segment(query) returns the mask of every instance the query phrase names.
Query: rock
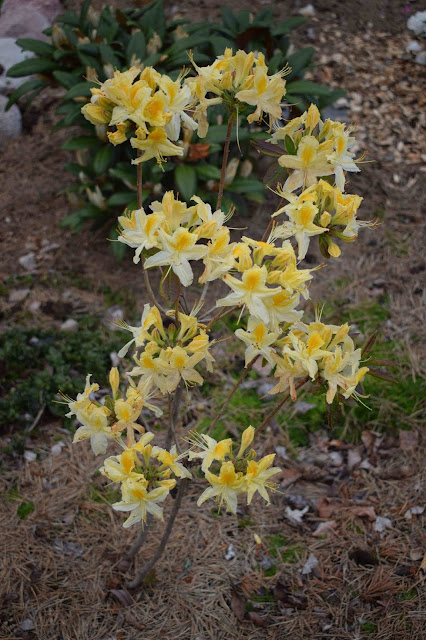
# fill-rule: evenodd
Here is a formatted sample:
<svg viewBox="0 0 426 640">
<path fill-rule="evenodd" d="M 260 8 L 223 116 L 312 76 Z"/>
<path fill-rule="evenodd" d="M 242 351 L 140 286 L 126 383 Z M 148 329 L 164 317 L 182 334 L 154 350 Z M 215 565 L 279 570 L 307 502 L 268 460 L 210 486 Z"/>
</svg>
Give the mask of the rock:
<svg viewBox="0 0 426 640">
<path fill-rule="evenodd" d="M 34 54 L 30 52 L 23 52 L 19 46 L 15 42 L 15 38 L 9 37 L 0 37 L 0 94 L 10 90 L 14 90 L 29 79 L 31 76 L 27 76 L 16 78 L 12 78 L 5 76 L 10 67 L 20 62 L 33 56 Z"/>
<path fill-rule="evenodd" d="M 422 51 L 422 47 L 420 43 L 417 41 L 414 40 L 410 41 L 406 47 L 407 54 L 408 53 L 418 53 Z"/>
<path fill-rule="evenodd" d="M 21 266 L 28 271 L 32 271 L 36 269 L 36 261 L 34 252 L 29 252 L 31 253 L 25 254 L 26 255 L 20 257 L 18 261 Z"/>
<path fill-rule="evenodd" d="M 46 39 L 42 32 L 51 25 L 52 21 L 62 9 L 59 0 L 4 0 L 1 11 L 0 18 L 0 36 L 14 38 L 24 37 L 41 39 Z"/>
<path fill-rule="evenodd" d="M 36 628 L 32 620 L 28 618 L 28 619 L 23 620 L 20 624 L 18 628 L 23 631 L 30 631 Z"/>
<path fill-rule="evenodd" d="M 35 461 L 37 457 L 36 453 L 32 451 L 27 450 L 25 451 L 24 452 L 24 459 L 29 462 L 31 462 Z"/>
<path fill-rule="evenodd" d="M 293 405 L 294 410 L 298 413 L 300 414 L 304 414 L 308 412 L 317 406 L 316 404 L 313 404 L 302 401 L 296 401 Z"/>
<path fill-rule="evenodd" d="M 118 356 L 117 352 L 112 352 L 108 355 L 110 356 L 111 363 L 113 367 L 118 367 L 121 361 L 120 357 Z"/>
<path fill-rule="evenodd" d="M 407 28 L 412 31 L 418 36 L 422 37 L 426 36 L 426 11 L 418 11 L 409 18 L 407 22 Z"/>
<path fill-rule="evenodd" d="M 350 119 L 348 109 L 344 108 L 336 108 L 335 104 L 325 107 L 322 112 L 323 114 L 324 120 L 329 118 L 329 119 L 341 122 L 347 123 Z"/>
<path fill-rule="evenodd" d="M 38 300 L 33 300 L 28 306 L 28 308 L 30 312 L 35 314 L 36 313 L 40 310 L 41 302 Z"/>
<path fill-rule="evenodd" d="M 257 386 L 257 392 L 260 398 L 265 402 L 273 400 L 273 395 L 269 395 L 269 393 L 276 385 L 277 384 L 265 381 L 263 382 Z"/>
<path fill-rule="evenodd" d="M 116 322 L 124 319 L 124 311 L 119 305 L 115 305 L 110 307 L 106 310 L 103 318 L 105 325 L 109 328 L 113 330 L 119 330 L 120 328 Z"/>
<path fill-rule="evenodd" d="M 299 9 L 298 13 L 304 17 L 313 17 L 315 14 L 315 9 L 313 5 L 309 4 Z"/>
<path fill-rule="evenodd" d="M 60 329 L 62 331 L 68 332 L 70 333 L 74 333 L 78 331 L 78 323 L 75 319 L 69 318 L 61 324 Z"/>
<path fill-rule="evenodd" d="M 8 99 L 6 96 L 0 95 L 0 149 L 4 147 L 8 139 L 17 138 L 22 132 L 22 119 L 20 111 L 16 104 L 14 105 L 6 112 L 5 109 Z"/>
<path fill-rule="evenodd" d="M 426 51 L 422 51 L 421 53 L 417 54 L 414 60 L 416 63 L 421 65 L 424 66 L 426 65 Z"/>
<path fill-rule="evenodd" d="M 12 290 L 9 294 L 9 298 L 8 299 L 9 303 L 16 304 L 24 300 L 29 294 L 30 293 L 30 289 L 14 289 L 16 290 Z"/>
<path fill-rule="evenodd" d="M 62 449 L 65 445 L 66 444 L 62 441 L 59 441 L 59 442 L 52 446 L 51 448 L 51 452 L 52 456 L 56 456 L 61 454 Z"/>
<path fill-rule="evenodd" d="M 307 38 L 311 41 L 315 41 L 316 39 L 316 33 L 314 28 L 313 27 L 309 27 L 306 31 Z"/>
</svg>

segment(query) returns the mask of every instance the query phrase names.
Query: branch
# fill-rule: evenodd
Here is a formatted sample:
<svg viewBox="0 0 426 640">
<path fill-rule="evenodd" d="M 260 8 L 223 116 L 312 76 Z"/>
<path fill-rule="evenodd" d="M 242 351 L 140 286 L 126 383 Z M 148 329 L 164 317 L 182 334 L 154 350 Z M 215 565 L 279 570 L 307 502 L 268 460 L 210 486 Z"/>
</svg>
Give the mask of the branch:
<svg viewBox="0 0 426 640">
<path fill-rule="evenodd" d="M 257 434 L 261 431 L 266 428 L 270 421 L 281 408 L 284 404 L 290 397 L 292 393 L 288 393 L 280 402 L 267 416 L 261 424 L 256 430 Z M 294 389 L 298 389 L 306 383 L 309 379 L 309 377 L 305 377 L 305 378 L 298 382 Z"/>
<path fill-rule="evenodd" d="M 217 202 L 216 209 L 219 210 L 221 206 L 224 188 L 224 184 L 226 171 L 229 152 L 230 141 L 232 130 L 235 118 L 234 110 L 229 117 L 226 138 L 222 162 L 221 173 L 219 185 Z"/>
<path fill-rule="evenodd" d="M 189 478 L 183 478 L 180 482 L 176 498 L 164 532 L 160 544 L 155 553 L 145 565 L 137 576 L 132 581 L 128 583 L 127 588 L 130 590 L 136 590 L 143 582 L 145 578 L 152 569 L 163 553 L 169 538 L 184 495 L 189 482 Z"/>
</svg>

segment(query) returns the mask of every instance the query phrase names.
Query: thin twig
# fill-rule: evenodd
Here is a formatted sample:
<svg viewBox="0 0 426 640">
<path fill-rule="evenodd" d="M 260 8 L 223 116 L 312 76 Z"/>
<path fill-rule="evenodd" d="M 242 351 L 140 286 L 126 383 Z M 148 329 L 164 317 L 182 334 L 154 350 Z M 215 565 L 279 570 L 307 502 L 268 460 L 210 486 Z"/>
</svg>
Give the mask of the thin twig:
<svg viewBox="0 0 426 640">
<path fill-rule="evenodd" d="M 232 112 L 228 121 L 228 124 L 226 137 L 223 155 L 221 171 L 216 209 L 220 209 L 222 201 L 227 164 L 229 152 L 230 140 L 233 126 L 235 118 L 235 114 L 236 113 Z"/>
<path fill-rule="evenodd" d="M 143 179 L 142 166 L 142 162 L 137 163 L 137 205 L 138 209 L 142 208 L 142 189 Z M 138 157 L 140 157 L 142 152 L 138 149 Z"/>
<path fill-rule="evenodd" d="M 214 427 L 223 414 L 227 407 L 234 394 L 248 374 L 254 364 L 259 357 L 259 354 L 251 360 L 245 368 L 242 374 L 232 388 L 219 411 L 210 426 L 207 432 L 207 436 L 211 433 Z"/>
<path fill-rule="evenodd" d="M 234 305 L 236 306 L 232 307 L 225 312 L 222 308 L 216 315 L 208 324 L 205 329 L 207 331 L 221 318 L 230 313 L 238 308 L 238 305 Z"/>
<path fill-rule="evenodd" d="M 173 507 L 159 546 L 156 552 L 144 566 L 137 576 L 133 580 L 128 583 L 127 588 L 130 590 L 135 590 L 142 584 L 145 578 L 162 555 L 166 546 L 167 542 L 169 538 L 185 492 L 189 482 L 189 478 L 184 478 L 179 482 L 179 486 Z"/>
<path fill-rule="evenodd" d="M 143 272 L 144 281 L 147 291 L 149 297 L 152 304 L 158 308 L 160 312 L 163 316 L 167 316 L 167 311 L 156 298 L 151 286 L 148 273 L 144 266 L 144 259 L 141 254 L 141 261 Z"/>
<path fill-rule="evenodd" d="M 284 404 L 290 397 L 292 393 L 288 393 L 280 402 L 267 416 L 261 424 L 256 430 L 257 434 L 261 431 L 266 428 L 270 421 L 281 408 Z M 298 389 L 306 383 L 310 379 L 307 377 L 299 381 L 294 388 Z"/>
</svg>

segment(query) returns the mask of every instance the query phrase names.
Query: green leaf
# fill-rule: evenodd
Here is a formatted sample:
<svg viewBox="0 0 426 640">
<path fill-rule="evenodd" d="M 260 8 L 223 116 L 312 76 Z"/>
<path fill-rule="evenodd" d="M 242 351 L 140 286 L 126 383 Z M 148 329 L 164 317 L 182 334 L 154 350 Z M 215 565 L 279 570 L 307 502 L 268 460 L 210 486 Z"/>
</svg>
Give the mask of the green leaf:
<svg viewBox="0 0 426 640">
<path fill-rule="evenodd" d="M 86 19 L 87 21 L 87 16 L 91 2 L 91 0 L 85 0 L 82 4 L 80 12 L 79 19 L 80 29 L 84 30 Z"/>
<path fill-rule="evenodd" d="M 31 51 L 41 56 L 51 57 L 54 51 L 54 47 L 50 44 L 44 41 L 28 38 L 18 38 L 15 43 L 24 50 Z"/>
<path fill-rule="evenodd" d="M 235 47 L 235 43 L 232 42 L 228 39 L 221 36 L 213 36 L 208 39 L 213 48 L 213 52 L 216 57 L 223 54 L 226 48 Z"/>
<path fill-rule="evenodd" d="M 70 89 L 68 91 L 65 95 L 63 99 L 65 100 L 69 100 L 73 99 L 77 97 L 87 97 L 91 96 L 90 88 L 97 86 L 95 82 L 89 82 L 80 82 L 75 85 Z"/>
<path fill-rule="evenodd" d="M 198 176 L 205 180 L 220 180 L 221 171 L 217 166 L 209 164 L 199 164 L 194 167 Z"/>
<path fill-rule="evenodd" d="M 177 166 L 174 176 L 177 189 L 185 200 L 189 202 L 192 197 L 196 192 L 197 178 L 197 173 L 195 168 L 189 165 L 184 165 L 182 164 Z"/>
<path fill-rule="evenodd" d="M 108 206 L 113 207 L 127 205 L 135 199 L 135 193 L 130 191 L 124 192 L 117 192 L 112 195 L 108 200 Z"/>
<path fill-rule="evenodd" d="M 9 77 L 19 77 L 51 71 L 58 68 L 58 64 L 54 61 L 43 58 L 30 58 L 14 65 L 8 70 L 6 75 Z"/>
<path fill-rule="evenodd" d="M 225 6 L 221 6 L 221 10 L 222 18 L 224 26 L 236 35 L 238 32 L 238 20 L 234 14 L 229 8 Z"/>
<path fill-rule="evenodd" d="M 294 29 L 302 24 L 307 20 L 301 16 L 299 17 L 294 17 L 281 22 L 275 27 L 271 28 L 271 35 L 276 36 L 284 35 L 290 33 Z"/>
<path fill-rule="evenodd" d="M 285 138 L 285 146 L 288 154 L 291 155 L 297 155 L 297 151 L 294 142 L 290 136 L 286 135 Z"/>
<path fill-rule="evenodd" d="M 288 78 L 292 78 L 298 76 L 299 74 L 310 62 L 314 53 L 314 47 L 306 47 L 297 51 L 293 54 L 289 56 L 287 61 L 292 70 L 291 74 L 289 74 Z"/>
<path fill-rule="evenodd" d="M 108 45 L 104 43 L 100 43 L 99 48 L 100 54 L 104 63 L 110 64 L 115 68 L 120 68 L 121 64 L 119 59 L 112 48 Z"/>
<path fill-rule="evenodd" d="M 61 227 L 69 227 L 76 232 L 82 229 L 83 222 L 91 218 L 95 218 L 106 212 L 104 212 L 94 205 L 90 204 L 70 214 L 63 219 L 60 224 Z"/>
<path fill-rule="evenodd" d="M 31 91 L 40 87 L 42 88 L 48 85 L 44 80 L 37 78 L 25 82 L 13 92 L 8 101 L 6 105 L 5 110 L 6 111 L 20 98 Z"/>
<path fill-rule="evenodd" d="M 113 226 L 110 231 L 109 238 L 111 242 L 111 249 L 118 261 L 121 261 L 124 257 L 127 251 L 127 247 L 124 243 L 117 241 L 118 235 L 117 229 Z"/>
<path fill-rule="evenodd" d="M 67 89 L 69 89 L 79 82 L 80 78 L 78 75 L 66 72 L 60 71 L 53 71 L 53 75 L 59 84 Z"/>
<path fill-rule="evenodd" d="M 109 175 L 110 175 L 124 182 L 129 182 L 136 185 L 136 170 L 132 171 L 129 169 L 124 169 L 119 167 L 109 168 Z"/>
<path fill-rule="evenodd" d="M 264 186 L 262 182 L 254 178 L 236 177 L 232 183 L 226 187 L 227 190 L 232 192 L 239 193 L 243 194 L 243 195 L 251 193 L 259 192 L 263 193 L 264 189 Z"/>
<path fill-rule="evenodd" d="M 127 60 L 130 65 L 132 57 L 133 56 L 143 62 L 146 52 L 146 41 L 144 33 L 141 31 L 135 31 L 131 37 L 127 46 L 126 52 Z"/>
<path fill-rule="evenodd" d="M 17 509 L 17 514 L 20 519 L 23 520 L 35 510 L 35 506 L 33 502 L 29 501 L 31 502 L 22 502 Z"/>
<path fill-rule="evenodd" d="M 207 135 L 203 140 L 207 142 L 224 143 L 226 139 L 227 129 L 227 125 L 214 125 L 209 127 Z M 251 137 L 251 133 L 246 129 L 239 128 L 238 136 L 240 141 L 249 139 Z M 236 126 L 234 126 L 232 131 L 231 138 L 232 141 L 235 141 L 237 135 L 236 130 Z"/>
<path fill-rule="evenodd" d="M 66 11 L 58 16 L 57 17 L 55 21 L 57 24 L 62 23 L 66 25 L 74 26 L 78 26 L 79 22 L 79 19 L 77 14 L 73 11 L 69 10 L 70 11 Z"/>
<path fill-rule="evenodd" d="M 189 65 L 189 59 L 188 54 L 189 53 L 185 52 L 171 59 L 169 65 L 175 67 L 179 67 L 178 72 L 181 71 L 180 67 L 187 65 Z M 197 52 L 193 52 L 193 59 L 196 64 L 208 64 L 211 60 L 211 56 Z"/>
<path fill-rule="evenodd" d="M 85 148 L 92 148 L 97 147 L 100 143 L 99 138 L 92 136 L 78 136 L 68 140 L 62 144 L 61 149 L 69 151 L 74 151 Z"/>
<path fill-rule="evenodd" d="M 166 22 L 163 3 L 162 0 L 158 0 L 155 2 L 151 3 L 143 13 L 143 20 L 140 22 L 147 27 L 149 31 L 150 38 L 154 32 L 158 33 L 162 41 L 164 41 L 165 32 L 166 28 Z"/>
<path fill-rule="evenodd" d="M 206 42 L 205 35 L 194 34 L 188 37 L 182 38 L 170 46 L 165 52 L 168 56 L 172 58 L 180 54 L 184 51 L 189 51 L 193 47 L 195 47 Z"/>
<path fill-rule="evenodd" d="M 93 160 L 93 169 L 96 175 L 103 175 L 107 170 L 112 160 L 113 152 L 112 148 L 109 144 L 105 144 L 96 154 Z"/>
<path fill-rule="evenodd" d="M 330 93 L 330 88 L 324 85 L 321 85 L 309 80 L 299 80 L 292 82 L 288 83 L 286 87 L 289 93 L 294 94 L 306 94 L 318 96 L 328 96 Z"/>
</svg>

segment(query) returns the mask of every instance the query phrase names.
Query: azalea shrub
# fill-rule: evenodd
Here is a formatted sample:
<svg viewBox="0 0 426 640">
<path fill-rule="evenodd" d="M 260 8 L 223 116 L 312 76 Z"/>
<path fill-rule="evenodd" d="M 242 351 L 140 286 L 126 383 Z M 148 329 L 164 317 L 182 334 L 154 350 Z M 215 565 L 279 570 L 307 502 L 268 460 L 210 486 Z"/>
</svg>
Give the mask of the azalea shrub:
<svg viewBox="0 0 426 640">
<path fill-rule="evenodd" d="M 130 145 L 110 145 L 104 121 L 91 128 L 81 113 L 81 106 L 90 98 L 90 89 L 96 86 L 96 80 L 105 81 L 117 70 L 124 71 L 137 62 L 152 67 L 175 82 L 183 65 L 189 65 L 187 51 L 191 51 L 195 64 L 206 64 L 227 47 L 264 52 L 271 73 L 276 73 L 288 60 L 291 70 L 287 78 L 288 89 L 285 98 L 289 109 L 302 113 L 311 101 L 323 108 L 345 92 L 303 79 L 312 62 L 314 47 L 306 47 L 291 51 L 290 32 L 303 24 L 306 19 L 299 16 L 276 21 L 268 8 L 254 15 L 246 11 L 234 12 L 226 6 L 221 9 L 221 20 L 191 23 L 184 18 L 167 19 L 162 0 L 155 0 L 142 8 L 114 9 L 106 5 L 99 13 L 93 9 L 89 0 L 84 0 L 79 13 L 69 10 L 58 16 L 52 28 L 45 30 L 50 42 L 24 38 L 18 39 L 17 44 L 34 56 L 15 65 L 7 72 L 12 77 L 32 76 L 9 97 L 8 108 L 19 99 L 30 101 L 49 87 L 60 87 L 66 91 L 57 110 L 60 119 L 53 129 L 82 127 L 62 145 L 71 155 L 66 167 L 76 179 L 65 191 L 74 210 L 61 223 L 77 232 L 90 220 L 94 225 L 112 224 L 122 206 L 136 207 L 136 169 L 130 162 L 136 153 Z M 195 192 L 213 207 L 216 203 L 222 153 L 226 137 L 226 110 L 219 104 L 208 109 L 207 116 L 210 126 L 207 136 L 197 136 L 197 129 L 186 127 L 180 140 L 181 154 L 169 157 L 164 173 L 154 161 L 144 166 L 143 202 L 148 204 L 169 190 L 175 190 L 188 203 Z M 224 202 L 228 210 L 232 203 L 240 212 L 251 213 L 249 203 L 262 201 L 264 192 L 263 184 L 253 167 L 253 151 L 250 143 L 256 137 L 265 135 L 262 129 L 242 118 L 238 131 L 234 128 L 224 185 Z M 124 257 L 125 245 L 112 242 L 111 249 L 120 257 Z M 180 92 L 180 101 L 185 100 L 185 92 Z M 116 237 L 114 224 L 110 237 Z M 240 148 L 245 159 L 241 161 Z"/>
<path fill-rule="evenodd" d="M 111 145 L 131 145 L 136 151 L 138 207 L 127 209 L 118 219 L 118 242 L 132 248 L 135 267 L 142 270 L 146 294 L 139 324 L 118 321 L 129 337 L 119 352 L 123 365 L 109 372 L 111 392 L 101 403 L 97 398 L 98 384 L 88 376 L 85 389 L 74 399 L 63 397 L 70 413 L 80 424 L 73 442 L 89 440 L 95 455 L 103 457 L 111 445 L 117 450 L 105 458 L 99 471 L 120 489 L 122 499 L 112 505 L 114 510 L 128 514 L 123 526 L 148 527 L 151 517 L 163 519 L 164 505 L 177 488 L 170 516 L 157 552 L 128 587 L 136 588 L 161 555 L 187 487 L 194 475 L 203 477 L 206 485 L 196 504 L 215 499 L 219 507 L 236 514 L 239 500 L 263 500 L 267 504 L 279 485 L 272 480 L 279 472 L 272 453 L 259 458 L 253 444 L 288 399 L 296 401 L 298 388 L 310 384 L 317 394 L 324 394 L 328 406 L 365 399 L 361 383 L 367 373 L 374 373 L 372 358 L 366 359 L 375 339 L 371 337 L 361 349 L 347 323 L 340 326 L 326 323 L 318 306 L 315 318 L 305 318 L 302 301 L 310 298 L 309 284 L 321 265 L 308 268 L 302 265 L 311 241 L 318 241 L 324 259 L 339 259 L 345 242 L 356 242 L 359 230 L 376 224 L 357 219 L 362 197 L 345 193 L 346 173 L 359 171 L 361 159 L 354 156 L 354 128 L 330 119 L 323 121 L 315 104 L 291 121 L 283 121 L 281 105 L 286 94 L 287 66 L 272 74 L 262 53 L 226 50 L 205 67 L 192 60 L 195 75 L 180 74 L 175 80 L 151 67 L 134 66 L 91 88 L 92 99 L 81 110 L 92 125 L 105 125 Z M 268 140 L 257 148 L 276 158 L 273 168 L 285 177 L 272 185 L 280 200 L 256 239 L 228 226 L 233 210 L 223 206 L 223 193 L 231 134 L 243 122 L 266 124 Z M 170 190 L 146 209 L 142 208 L 143 168 L 153 158 L 164 171 L 170 158 L 183 155 L 181 141 L 188 131 L 196 131 L 201 138 L 209 132 L 208 109 L 220 104 L 227 112 L 227 129 L 216 207 L 212 206 L 194 192 L 188 204 Z M 236 309 L 240 313 L 234 336 L 245 345 L 245 367 L 216 416 L 204 431 L 200 428 L 187 432 L 178 429 L 180 408 L 195 387 L 201 386 L 215 366 L 215 339 L 211 335 L 217 322 Z M 276 407 L 257 425 L 246 427 L 238 443 L 230 438 L 217 441 L 210 435 L 230 400 L 255 362 L 272 367 L 277 383 L 269 393 L 277 397 Z M 168 415 L 167 434 L 157 443 L 147 414 L 157 417 L 165 410 Z"/>
</svg>

